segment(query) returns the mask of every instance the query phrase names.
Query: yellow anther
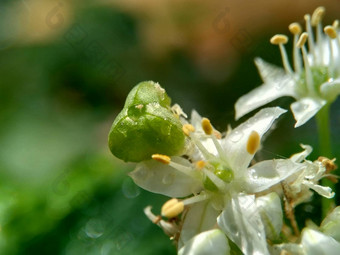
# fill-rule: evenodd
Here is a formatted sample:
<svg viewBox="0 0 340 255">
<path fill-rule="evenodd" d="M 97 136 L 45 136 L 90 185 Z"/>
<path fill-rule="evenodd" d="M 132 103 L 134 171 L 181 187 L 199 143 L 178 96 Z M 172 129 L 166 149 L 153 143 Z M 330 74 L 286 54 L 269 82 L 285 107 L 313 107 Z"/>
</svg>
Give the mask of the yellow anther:
<svg viewBox="0 0 340 255">
<path fill-rule="evenodd" d="M 323 17 L 325 13 L 325 7 L 321 6 L 317 8 L 316 8 L 312 15 L 311 20 L 311 25 L 313 26 L 317 26 L 315 25 L 319 24 Z"/>
<path fill-rule="evenodd" d="M 339 26 L 339 20 L 335 20 L 332 25 L 336 30 Z"/>
<path fill-rule="evenodd" d="M 218 139 L 221 139 L 222 138 L 222 134 L 220 132 L 216 130 L 213 131 L 214 136 Z"/>
<path fill-rule="evenodd" d="M 299 48 L 303 47 L 303 46 L 306 42 L 308 37 L 308 33 L 304 32 L 305 33 L 302 33 L 298 41 L 296 46 Z"/>
<path fill-rule="evenodd" d="M 295 35 L 299 35 L 302 31 L 302 29 L 299 23 L 293 22 L 295 23 L 291 23 L 288 28 L 289 28 L 290 32 Z"/>
<path fill-rule="evenodd" d="M 138 104 L 140 105 L 136 105 L 135 108 L 140 109 L 141 109 L 145 106 L 142 104 Z"/>
<path fill-rule="evenodd" d="M 191 135 L 189 134 L 195 131 L 195 129 L 193 125 L 189 124 L 184 124 L 182 128 L 183 131 L 186 136 L 187 136 Z"/>
<path fill-rule="evenodd" d="M 200 170 L 204 168 L 206 164 L 206 162 L 202 160 L 199 161 L 198 161 L 195 163 L 196 167 L 196 168 Z"/>
<path fill-rule="evenodd" d="M 337 166 L 334 162 L 336 161 L 336 158 L 334 158 L 331 160 L 326 157 L 320 156 L 317 160 L 322 163 L 325 167 L 326 168 L 326 172 L 329 173 L 329 172 L 334 170 L 337 169 Z"/>
<path fill-rule="evenodd" d="M 172 199 L 171 199 L 164 204 L 161 209 L 161 215 L 168 218 L 173 218 L 177 216 L 184 211 L 184 203 L 175 198 Z"/>
<path fill-rule="evenodd" d="M 273 45 L 286 44 L 288 41 L 288 37 L 286 35 L 278 34 L 276 35 L 275 35 L 270 39 L 270 43 L 275 44 Z"/>
<path fill-rule="evenodd" d="M 255 131 L 252 131 L 249 136 L 247 144 L 247 150 L 249 154 L 255 154 L 255 153 L 259 147 L 260 143 L 260 138 L 259 134 Z"/>
<path fill-rule="evenodd" d="M 169 164 L 171 160 L 171 158 L 169 156 L 161 154 L 153 154 L 152 156 L 152 160 L 153 159 L 164 164 Z"/>
<path fill-rule="evenodd" d="M 201 124 L 204 131 L 207 135 L 211 135 L 213 132 L 213 128 L 211 124 L 209 119 L 205 118 L 203 118 Z"/>
<path fill-rule="evenodd" d="M 327 26 L 324 28 L 324 32 L 332 39 L 333 39 L 337 38 L 337 34 L 336 29 L 332 26 Z"/>
</svg>

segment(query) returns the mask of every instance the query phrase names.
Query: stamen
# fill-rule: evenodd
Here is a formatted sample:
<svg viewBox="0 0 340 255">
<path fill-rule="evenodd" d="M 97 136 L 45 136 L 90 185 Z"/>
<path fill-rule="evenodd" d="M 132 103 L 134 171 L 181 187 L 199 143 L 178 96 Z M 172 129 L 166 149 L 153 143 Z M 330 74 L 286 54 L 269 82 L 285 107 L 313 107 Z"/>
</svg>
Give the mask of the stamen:
<svg viewBox="0 0 340 255">
<path fill-rule="evenodd" d="M 314 59 L 316 59 L 315 49 L 313 34 L 311 25 L 310 16 L 311 15 L 307 14 L 304 17 L 304 18 L 306 22 L 306 29 L 308 36 L 308 42 L 309 50 L 312 54 Z"/>
<path fill-rule="evenodd" d="M 172 199 L 171 199 L 164 204 L 161 209 L 161 215 L 168 218 L 173 218 L 177 216 L 184 211 L 184 203 L 175 198 Z"/>
<path fill-rule="evenodd" d="M 280 50 L 283 63 L 284 69 L 285 69 L 287 73 L 291 74 L 293 73 L 288 61 L 288 59 L 286 51 L 283 45 L 287 43 L 288 42 L 288 38 L 287 36 L 278 34 L 278 35 L 273 36 L 270 41 L 271 43 L 275 45 L 279 45 Z"/>
<path fill-rule="evenodd" d="M 250 154 L 256 154 L 254 153 L 258 150 L 260 143 L 260 138 L 259 134 L 255 131 L 252 131 L 249 136 L 247 144 L 247 152 Z"/>
<path fill-rule="evenodd" d="M 332 77 L 334 76 L 334 65 L 335 61 L 334 56 L 334 52 L 333 45 L 331 40 L 337 38 L 337 33 L 333 26 L 326 26 L 324 29 L 324 31 L 329 38 L 329 48 L 330 46 L 329 56 L 330 60 L 329 65 L 329 76 Z"/>
<path fill-rule="evenodd" d="M 316 9 L 312 15 L 311 21 L 311 25 L 314 26 L 316 26 L 316 40 L 318 47 L 319 53 L 320 51 L 319 58 L 316 60 L 320 63 L 318 64 L 322 63 L 323 57 L 323 49 L 322 45 L 323 37 L 322 30 L 322 26 L 321 22 L 323 17 L 325 13 L 325 8 L 321 6 L 321 7 L 316 8 Z"/>
<path fill-rule="evenodd" d="M 194 126 L 190 124 L 184 124 L 182 128 L 183 131 L 186 136 L 190 136 L 190 133 L 194 132 L 195 130 Z"/>
<path fill-rule="evenodd" d="M 325 7 L 321 6 L 317 8 L 316 8 L 312 15 L 311 20 L 311 25 L 313 26 L 317 26 L 321 21 L 324 16 L 325 12 Z"/>
<path fill-rule="evenodd" d="M 195 164 L 197 169 L 200 170 L 201 170 L 205 167 L 206 163 L 205 161 L 201 160 L 199 162 L 198 160 Z"/>
<path fill-rule="evenodd" d="M 339 26 L 339 20 L 335 20 L 332 25 L 336 30 Z"/>
<path fill-rule="evenodd" d="M 293 54 L 294 70 L 298 73 L 300 73 L 302 69 L 301 62 L 301 58 L 299 50 L 296 46 L 297 42 L 302 31 L 301 25 L 297 23 L 293 23 L 289 25 L 289 29 L 292 34 L 294 35 L 293 44 Z"/>
<path fill-rule="evenodd" d="M 192 133 L 191 132 L 190 137 L 193 141 L 194 143 L 197 147 L 202 153 L 206 159 L 210 159 L 216 157 L 208 151 L 197 137 Z"/>
<path fill-rule="evenodd" d="M 178 226 L 176 224 L 172 223 L 170 223 L 161 219 L 161 216 L 157 216 L 153 214 L 151 210 L 152 208 L 151 206 L 147 206 L 144 210 L 145 215 L 154 223 L 156 224 L 163 229 L 166 234 L 170 236 L 174 236 L 179 230 Z"/>
<path fill-rule="evenodd" d="M 170 161 L 169 166 L 170 166 L 175 169 L 191 177 L 196 178 L 197 176 L 197 171 L 196 171 L 190 167 L 184 165 L 173 161 Z"/>
<path fill-rule="evenodd" d="M 199 202 L 206 200 L 210 197 L 209 195 L 204 192 L 201 192 L 199 195 L 188 198 L 182 201 L 185 206 L 188 205 Z"/>
<path fill-rule="evenodd" d="M 203 129 L 205 133 L 205 134 L 210 135 L 213 133 L 213 128 L 209 119 L 205 118 L 203 118 L 201 124 Z"/>
<path fill-rule="evenodd" d="M 152 160 L 153 159 L 164 164 L 168 164 L 166 165 L 170 164 L 171 160 L 171 158 L 169 156 L 161 154 L 153 154 L 152 156 Z"/>
<path fill-rule="evenodd" d="M 332 26 L 327 26 L 324 28 L 324 32 L 332 39 L 336 39 L 337 35 L 336 29 Z"/>
<path fill-rule="evenodd" d="M 313 82 L 313 78 L 309 63 L 308 58 L 307 52 L 305 46 L 305 44 L 309 35 L 309 34 L 305 32 L 303 33 L 302 33 L 297 43 L 297 47 L 300 48 L 301 48 L 305 69 L 306 82 L 308 90 L 311 92 L 309 93 L 315 94 Z"/>
</svg>

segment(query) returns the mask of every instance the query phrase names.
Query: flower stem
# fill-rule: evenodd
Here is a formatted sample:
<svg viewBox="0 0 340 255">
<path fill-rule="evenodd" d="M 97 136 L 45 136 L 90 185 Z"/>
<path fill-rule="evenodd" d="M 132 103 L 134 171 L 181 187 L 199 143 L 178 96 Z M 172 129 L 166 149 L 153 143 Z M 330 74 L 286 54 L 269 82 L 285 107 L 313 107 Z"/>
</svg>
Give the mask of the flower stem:
<svg viewBox="0 0 340 255">
<path fill-rule="evenodd" d="M 318 113 L 316 116 L 317 125 L 318 129 L 319 143 L 319 152 L 320 156 L 324 156 L 330 158 L 332 157 L 331 145 L 330 124 L 329 116 L 330 104 L 327 103 Z M 324 218 L 334 207 L 335 206 L 334 199 L 330 199 L 323 197 L 322 198 L 322 217 Z M 322 179 L 322 186 L 327 186 L 334 190 L 334 183 L 332 183 L 329 179 L 326 178 Z"/>
</svg>

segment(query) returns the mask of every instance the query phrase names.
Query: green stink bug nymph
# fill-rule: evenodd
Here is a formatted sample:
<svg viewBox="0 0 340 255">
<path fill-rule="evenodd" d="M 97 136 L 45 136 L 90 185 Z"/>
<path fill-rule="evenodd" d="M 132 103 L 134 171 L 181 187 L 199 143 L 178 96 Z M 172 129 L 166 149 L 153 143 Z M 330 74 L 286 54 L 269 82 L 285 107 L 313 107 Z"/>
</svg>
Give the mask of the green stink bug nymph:
<svg viewBox="0 0 340 255">
<path fill-rule="evenodd" d="M 133 88 L 128 95 L 123 109 L 116 118 L 113 123 L 109 135 L 109 147 L 112 153 L 117 157 L 125 161 L 138 162 L 150 159 L 153 154 L 159 153 L 171 156 L 180 154 L 183 150 L 185 141 L 185 137 L 182 129 L 182 125 L 177 117 L 170 109 L 171 100 L 168 96 L 163 88 L 157 83 L 150 81 L 140 83 Z"/>
</svg>

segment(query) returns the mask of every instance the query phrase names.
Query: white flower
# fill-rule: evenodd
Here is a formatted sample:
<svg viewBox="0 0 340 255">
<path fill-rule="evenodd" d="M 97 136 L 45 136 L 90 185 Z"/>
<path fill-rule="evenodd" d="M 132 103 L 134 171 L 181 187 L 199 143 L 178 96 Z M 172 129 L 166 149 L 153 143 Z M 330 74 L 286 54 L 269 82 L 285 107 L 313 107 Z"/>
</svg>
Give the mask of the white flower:
<svg viewBox="0 0 340 255">
<path fill-rule="evenodd" d="M 260 145 L 261 138 L 274 122 L 285 110 L 278 107 L 262 109 L 253 117 L 230 132 L 223 139 L 219 132 L 212 127 L 208 119 L 202 118 L 195 112 L 192 113 L 191 124 L 184 123 L 183 130 L 188 136 L 188 147 L 186 155 L 182 157 L 169 157 L 165 155 L 154 154 L 152 160 L 139 163 L 136 168 L 130 175 L 137 185 L 152 192 L 172 197 L 186 197 L 194 195 L 181 201 L 177 200 L 171 200 L 162 207 L 162 216 L 172 215 L 170 217 L 177 215 L 183 211 L 183 222 L 178 242 L 179 249 L 187 244 L 193 237 L 202 232 L 210 230 L 216 227 L 216 218 L 219 227 L 227 236 L 231 240 L 246 254 L 268 254 L 265 230 L 254 194 L 266 190 L 300 170 L 304 166 L 289 159 L 266 160 L 250 166 L 251 161 Z"/>
<path fill-rule="evenodd" d="M 314 116 L 322 107 L 333 102 L 340 93 L 340 40 L 338 24 L 336 20 L 332 26 L 326 26 L 323 35 L 321 21 L 325 11 L 323 7 L 318 7 L 310 19 L 310 15 L 305 15 L 306 25 L 307 32 L 301 34 L 302 30 L 299 24 L 294 23 L 289 26 L 290 31 L 294 34 L 294 48 L 293 52 L 294 66 L 294 72 L 287 59 L 287 55 L 283 45 L 289 40 L 285 35 L 277 35 L 272 38 L 271 42 L 280 46 L 284 69 L 279 68 L 267 63 L 258 57 L 255 61 L 264 84 L 238 99 L 235 105 L 236 120 L 253 110 L 283 96 L 291 96 L 297 100 L 290 106 L 296 120 L 295 127 L 301 126 Z M 316 26 L 316 42 L 313 37 L 312 26 Z M 309 52 L 307 52 L 305 44 L 308 39 Z M 302 54 L 302 59 L 300 53 L 299 48 L 301 48 Z"/>
<path fill-rule="evenodd" d="M 300 244 L 290 243 L 280 244 L 275 247 L 275 254 L 287 254 L 302 255 L 335 255 L 339 254 L 340 244 L 335 239 L 316 230 L 308 228 L 304 228 L 302 232 L 302 238 Z"/>
<path fill-rule="evenodd" d="M 311 153 L 312 149 L 309 145 L 300 145 L 305 150 L 300 153 L 294 154 L 291 158 L 294 162 L 303 164 L 302 168 L 299 172 L 294 174 L 285 180 L 286 185 L 286 192 L 287 192 L 293 207 L 303 202 L 306 202 L 313 194 L 310 189 L 327 198 L 332 198 L 334 195 L 334 193 L 330 187 L 325 187 L 318 184 L 320 179 L 326 177 L 326 167 L 322 162 L 317 160 L 313 162 L 305 159 Z"/>
</svg>

